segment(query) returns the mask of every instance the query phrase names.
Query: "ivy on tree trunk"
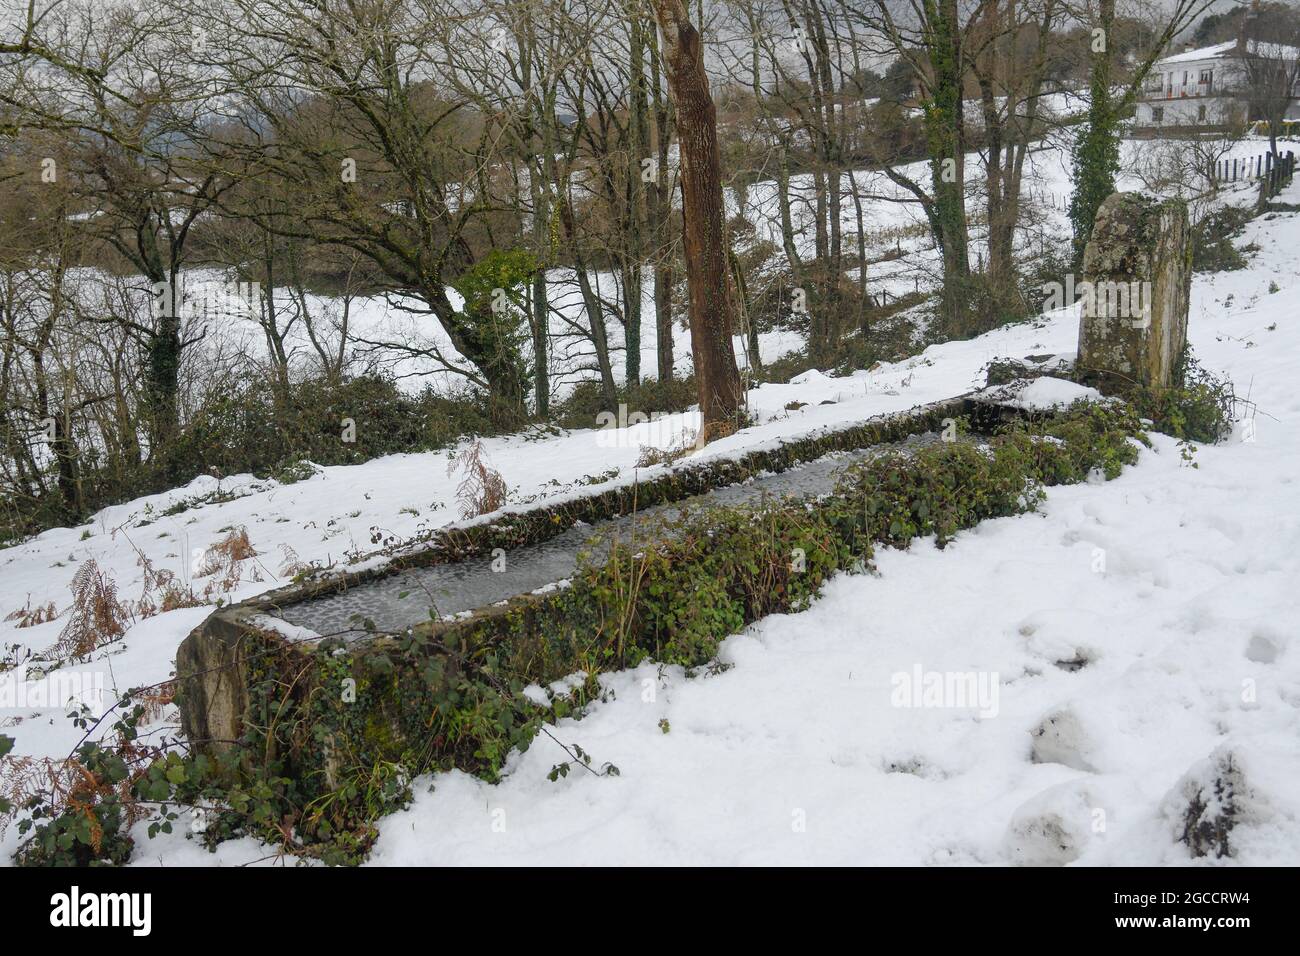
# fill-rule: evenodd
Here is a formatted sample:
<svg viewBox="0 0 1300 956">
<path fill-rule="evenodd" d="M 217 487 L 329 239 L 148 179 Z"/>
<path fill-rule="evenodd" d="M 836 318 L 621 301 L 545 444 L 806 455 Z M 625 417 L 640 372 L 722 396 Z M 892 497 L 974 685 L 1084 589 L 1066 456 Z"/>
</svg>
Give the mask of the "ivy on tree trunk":
<svg viewBox="0 0 1300 956">
<path fill-rule="evenodd" d="M 1098 28 L 1101 32 L 1093 40 L 1092 65 L 1088 114 L 1076 137 L 1073 160 L 1075 190 L 1071 198 L 1070 217 L 1073 229 L 1075 266 L 1082 262 L 1083 251 L 1091 235 L 1098 210 L 1102 202 L 1114 191 L 1119 165 L 1119 114 L 1111 90 L 1112 55 L 1110 38 L 1115 15 L 1115 0 L 1100 0 Z"/>
</svg>

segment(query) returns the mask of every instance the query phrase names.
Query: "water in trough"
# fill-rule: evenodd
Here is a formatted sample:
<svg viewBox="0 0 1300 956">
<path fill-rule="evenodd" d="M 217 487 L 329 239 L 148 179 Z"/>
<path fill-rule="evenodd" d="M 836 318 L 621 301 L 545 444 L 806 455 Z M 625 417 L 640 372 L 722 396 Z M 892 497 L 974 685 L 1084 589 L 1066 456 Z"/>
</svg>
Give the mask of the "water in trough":
<svg viewBox="0 0 1300 956">
<path fill-rule="evenodd" d="M 813 497 L 832 492 L 839 474 L 849 464 L 891 449 L 917 447 L 939 441 L 936 432 L 910 436 L 904 442 L 833 454 L 774 474 L 765 475 L 673 503 L 655 506 L 633 514 L 602 521 L 594 525 L 580 524 L 544 542 L 515 549 L 504 556 L 502 571 L 493 571 L 493 558 L 486 556 L 458 562 L 411 568 L 342 591 L 281 608 L 278 617 L 322 635 L 358 639 L 370 632 L 363 622 L 369 621 L 377 632 L 397 633 L 431 618 L 477 609 L 572 577 L 584 550 L 598 560 L 608 549 L 611 539 L 641 538 L 657 518 L 691 508 L 723 505 L 732 506 L 756 503 L 767 497 Z"/>
</svg>

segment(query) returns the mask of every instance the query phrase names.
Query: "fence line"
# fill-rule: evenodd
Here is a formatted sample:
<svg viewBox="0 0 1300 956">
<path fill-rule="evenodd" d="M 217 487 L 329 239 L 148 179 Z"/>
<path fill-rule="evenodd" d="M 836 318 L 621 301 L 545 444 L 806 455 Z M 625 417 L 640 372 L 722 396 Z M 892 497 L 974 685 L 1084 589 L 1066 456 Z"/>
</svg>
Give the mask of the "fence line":
<svg viewBox="0 0 1300 956">
<path fill-rule="evenodd" d="M 1256 181 L 1264 182 L 1270 195 L 1274 195 L 1283 187 L 1291 182 L 1294 176 L 1295 164 L 1295 153 L 1290 150 L 1275 157 L 1272 152 L 1265 152 L 1253 157 L 1216 160 L 1214 172 L 1215 182 L 1222 183 L 1245 181 L 1251 182 Z"/>
</svg>

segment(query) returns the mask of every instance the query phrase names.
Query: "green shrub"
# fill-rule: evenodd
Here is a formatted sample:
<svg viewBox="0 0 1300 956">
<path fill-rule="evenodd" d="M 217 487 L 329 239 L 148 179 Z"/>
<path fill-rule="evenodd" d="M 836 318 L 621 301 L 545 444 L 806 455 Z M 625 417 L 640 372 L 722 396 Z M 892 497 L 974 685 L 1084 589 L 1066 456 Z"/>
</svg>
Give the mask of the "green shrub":
<svg viewBox="0 0 1300 956">
<path fill-rule="evenodd" d="M 664 518 L 642 532 L 656 543 L 641 548 L 618 541 L 603 562 L 580 569 L 565 598 L 570 613 L 593 623 L 609 650 L 610 664 L 627 667 L 648 659 L 696 667 L 714 658 L 719 641 L 766 614 L 799 606 L 814 594 L 827 575 L 852 561 L 847 546 L 835 542 L 829 510 L 780 501 L 753 508 L 710 508 L 687 511 L 674 518 Z"/>
<path fill-rule="evenodd" d="M 1231 432 L 1236 399 L 1232 383 L 1204 370 L 1189 352 L 1184 361 L 1183 385 L 1169 388 L 1149 387 L 1138 389 L 1126 396 L 1141 417 L 1151 420 L 1156 430 L 1176 438 L 1211 444 L 1218 442 Z"/>
<path fill-rule="evenodd" d="M 1226 206 L 1212 211 L 1196 223 L 1193 228 L 1193 270 L 1199 272 L 1212 272 L 1238 270 L 1246 267 L 1246 260 L 1233 244 L 1232 239 L 1239 236 L 1253 215 L 1249 209 Z"/>
<path fill-rule="evenodd" d="M 1031 506 L 1035 498 L 1027 492 L 1027 477 L 1024 458 L 1004 449 L 993 454 L 965 443 L 944 443 L 909 454 L 892 451 L 850 468 L 841 479 L 836 493 L 849 505 L 854 521 L 863 523 L 861 527 L 841 528 L 841 533 L 901 547 L 914 537 L 934 534 L 941 548 L 956 532 L 985 518 L 1012 514 Z"/>
<path fill-rule="evenodd" d="M 195 409 L 166 453 L 129 467 L 99 467 L 88 457 L 80 480 L 88 511 L 176 487 L 204 474 L 228 475 L 246 472 L 296 481 L 309 476 L 303 461 L 326 465 L 356 464 L 389 454 L 446 448 L 467 435 L 489 435 L 499 433 L 487 398 L 471 390 L 448 396 L 428 390 L 412 395 L 404 393 L 393 380 L 371 374 L 337 381 L 316 378 L 293 384 L 283 393 L 262 379 L 233 380 Z M 56 494 L 23 503 L 5 496 L 0 514 L 0 541 L 20 538 L 68 521 Z M 352 425 L 345 441 L 345 421 Z"/>
<path fill-rule="evenodd" d="M 387 760 L 415 774 L 454 767 L 495 781 L 512 749 L 525 747 L 546 721 L 572 712 L 596 692 L 595 675 L 650 660 L 696 668 L 714 661 L 720 641 L 764 615 L 804 608 L 834 571 L 865 568 L 876 545 L 903 545 L 918 535 L 934 535 L 939 546 L 983 519 L 1020 513 L 1038 505 L 1044 485 L 1083 480 L 1094 468 L 1111 477 L 1138 455 L 1132 438 L 1143 437 L 1137 419 L 1125 406 L 1101 406 L 1082 405 L 1041 421 L 1005 427 L 982 447 L 966 442 L 940 443 L 909 454 L 891 450 L 848 468 L 833 493 L 815 502 L 776 499 L 758 506 L 687 509 L 638 532 L 638 542 L 615 541 L 606 557 L 580 566 L 567 587 L 547 596 L 425 634 L 422 629 L 399 639 L 380 638 L 350 658 L 325 645 L 267 670 L 261 707 L 278 720 L 274 751 L 290 762 L 275 773 L 294 778 L 331 764 L 367 769 Z M 575 698 L 541 710 L 521 697 L 523 685 L 547 684 L 580 670 L 589 676 Z M 357 702 L 344 707 L 330 691 L 347 674 L 357 680 Z M 286 705 L 280 673 L 302 674 L 299 703 Z M 334 831 L 363 832 L 366 813 L 360 809 L 331 823 Z M 253 753 L 266 747 L 254 731 Z M 309 738 L 294 732 L 293 727 L 311 728 Z"/>
<path fill-rule="evenodd" d="M 1079 402 L 1065 415 L 1051 417 L 1039 423 L 1009 425 L 1003 431 L 1001 440 L 1017 447 L 1030 461 L 1030 472 L 1036 480 L 1047 486 L 1084 481 L 1093 469 L 1099 469 L 1107 480 L 1117 477 L 1124 466 L 1136 463 L 1138 450 L 1130 438 L 1148 444 L 1137 416 L 1129 405 L 1118 402 L 1102 404 Z"/>
<path fill-rule="evenodd" d="M 136 726 L 145 708 L 139 706 L 115 725 L 119 736 L 113 745 L 87 740 L 61 770 L 52 769 L 45 777 L 47 786 L 24 800 L 20 808 L 26 815 L 18 822 L 18 832 L 27 837 L 18 847 L 14 859 L 19 866 L 82 866 L 123 864 L 129 859 L 135 842 L 129 833 L 130 824 L 132 760 Z M 92 718 L 85 709 L 72 717 L 79 730 L 89 730 Z M 12 746 L 11 738 L 0 739 L 1 755 Z M 0 806 L 0 812 L 13 813 L 14 806 Z"/>
</svg>

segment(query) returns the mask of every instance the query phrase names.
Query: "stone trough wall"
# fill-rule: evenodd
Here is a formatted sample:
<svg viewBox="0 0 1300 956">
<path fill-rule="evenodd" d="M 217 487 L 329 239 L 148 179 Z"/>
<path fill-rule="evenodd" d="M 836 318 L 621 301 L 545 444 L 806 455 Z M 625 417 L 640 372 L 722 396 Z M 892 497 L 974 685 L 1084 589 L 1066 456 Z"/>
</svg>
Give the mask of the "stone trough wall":
<svg viewBox="0 0 1300 956">
<path fill-rule="evenodd" d="M 274 620 L 285 607 L 353 587 L 407 568 L 457 561 L 545 541 L 582 522 L 589 524 L 656 505 L 679 501 L 768 472 L 778 472 L 832 453 L 898 441 L 911 435 L 943 429 L 944 420 L 970 416 L 996 419 L 1003 412 L 964 396 L 788 440 L 738 456 L 697 463 L 683 463 L 653 478 L 463 526 L 440 529 L 421 545 L 389 555 L 383 566 L 308 579 L 216 611 L 182 643 L 176 659 L 183 733 L 198 747 L 219 750 L 232 744 L 248 731 L 252 706 L 248 689 L 263 672 L 259 660 L 274 656 L 290 668 L 296 655 L 312 655 L 311 642 L 294 642 Z M 462 620 L 422 624 L 417 630 L 443 642 L 457 642 L 468 635 L 497 634 L 504 628 L 520 631 L 519 618 L 547 613 L 543 602 L 526 595 L 502 605 L 485 608 Z M 376 646 L 392 639 L 377 637 L 363 643 Z M 348 653 L 364 655 L 368 649 L 359 646 Z"/>
<path fill-rule="evenodd" d="M 570 587 L 523 595 L 452 621 L 430 621 L 399 635 L 377 635 L 355 644 L 293 639 L 278 629 L 270 613 L 289 600 L 308 598 L 347 581 L 317 582 L 217 611 L 183 643 L 177 659 L 183 730 L 197 749 L 218 752 L 234 747 L 249 770 L 292 778 L 308 798 L 338 792 L 389 763 L 411 773 L 455 767 L 493 779 L 512 748 L 526 747 L 542 723 L 563 716 L 598 692 L 597 674 L 648 658 L 697 666 L 713 659 L 717 641 L 769 613 L 799 608 L 814 596 L 827 576 L 868 558 L 872 542 L 898 543 L 941 526 L 963 527 L 983 518 L 1022 511 L 1025 481 L 1080 480 L 1087 467 L 1133 454 L 1121 433 L 1121 444 L 1093 463 L 1091 437 L 1076 452 L 1066 441 L 1011 448 L 998 463 L 967 445 L 944 445 L 923 474 L 905 457 L 892 460 L 875 476 L 885 484 L 815 508 L 775 506 L 711 514 L 670 545 L 625 549 L 604 566 L 583 570 Z M 978 430 L 1023 413 L 963 397 L 750 453 L 742 458 L 679 469 L 636 489 L 636 502 L 675 500 L 763 470 L 777 470 L 836 451 L 896 441 L 919 432 L 942 430 L 945 419 L 966 417 Z M 446 560 L 459 549 L 497 547 L 632 507 L 633 492 L 619 489 L 514 516 L 501 528 L 475 526 L 470 537 L 404 560 Z M 568 679 L 568 689 L 539 704 L 524 688 Z M 924 498 L 960 510 L 918 517 L 909 509 Z M 796 574 L 788 557 L 804 554 Z"/>
</svg>

